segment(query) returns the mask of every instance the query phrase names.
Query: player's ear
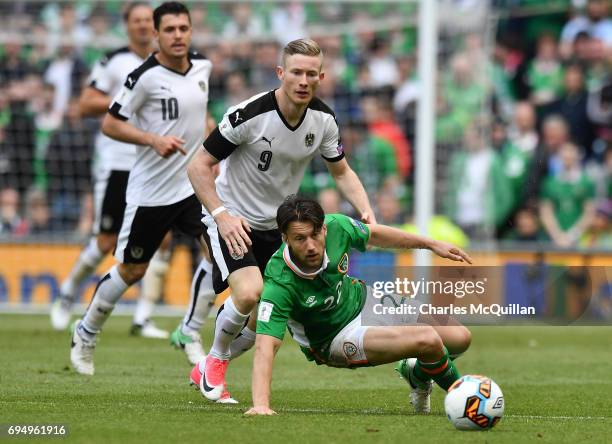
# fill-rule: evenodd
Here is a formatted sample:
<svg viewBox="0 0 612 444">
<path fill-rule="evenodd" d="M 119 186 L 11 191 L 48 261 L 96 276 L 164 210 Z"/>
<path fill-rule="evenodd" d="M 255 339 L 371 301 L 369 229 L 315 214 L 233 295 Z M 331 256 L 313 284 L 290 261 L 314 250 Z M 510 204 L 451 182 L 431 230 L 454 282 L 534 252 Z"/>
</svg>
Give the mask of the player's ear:
<svg viewBox="0 0 612 444">
<path fill-rule="evenodd" d="M 322 228 L 322 232 L 324 236 L 325 238 L 327 233 L 327 228 L 326 224 L 323 224 Z"/>
<path fill-rule="evenodd" d="M 285 234 L 281 234 L 281 239 L 283 243 L 287 243 L 287 238 Z"/>
<path fill-rule="evenodd" d="M 276 72 L 278 79 L 282 81 L 284 76 L 284 70 L 282 66 L 277 66 L 276 68 Z"/>
<path fill-rule="evenodd" d="M 325 72 L 323 71 L 322 70 L 319 74 L 319 80 L 321 81 L 323 80 L 325 76 Z"/>
</svg>

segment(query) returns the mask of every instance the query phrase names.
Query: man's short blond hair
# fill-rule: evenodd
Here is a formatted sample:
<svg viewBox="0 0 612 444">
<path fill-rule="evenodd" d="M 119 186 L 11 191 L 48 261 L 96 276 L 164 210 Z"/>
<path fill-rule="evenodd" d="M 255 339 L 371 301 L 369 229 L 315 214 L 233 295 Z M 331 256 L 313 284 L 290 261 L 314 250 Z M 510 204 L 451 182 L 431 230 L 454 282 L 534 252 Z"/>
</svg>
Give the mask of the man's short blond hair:
<svg viewBox="0 0 612 444">
<path fill-rule="evenodd" d="M 322 51 L 318 43 L 311 39 L 304 38 L 291 41 L 283 48 L 282 56 L 282 60 L 283 66 L 285 66 L 286 58 L 292 55 L 298 54 L 302 55 L 311 56 L 317 56 L 321 58 L 321 61 L 323 56 Z"/>
</svg>

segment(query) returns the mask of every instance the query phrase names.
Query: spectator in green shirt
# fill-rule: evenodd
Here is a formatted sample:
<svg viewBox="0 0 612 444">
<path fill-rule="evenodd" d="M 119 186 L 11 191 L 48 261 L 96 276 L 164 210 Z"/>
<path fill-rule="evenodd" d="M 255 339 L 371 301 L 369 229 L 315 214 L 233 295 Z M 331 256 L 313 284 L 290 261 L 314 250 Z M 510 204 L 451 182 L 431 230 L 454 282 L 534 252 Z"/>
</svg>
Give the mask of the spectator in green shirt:
<svg viewBox="0 0 612 444">
<path fill-rule="evenodd" d="M 575 245 L 592 220 L 594 212 L 595 184 L 586 174 L 580 163 L 579 151 L 575 144 L 565 143 L 558 152 L 561 162 L 561 170 L 557 175 L 549 174 L 544 180 L 540 195 L 540 216 L 545 229 L 555 244 L 561 247 L 569 247 Z"/>
<path fill-rule="evenodd" d="M 560 97 L 563 92 L 563 86 L 564 70 L 557 53 L 557 43 L 554 37 L 549 34 L 543 34 L 538 40 L 536 57 L 528 64 L 525 80 L 531 91 L 530 97 L 533 104 L 538 107 L 549 104 Z"/>
<path fill-rule="evenodd" d="M 365 189 L 371 194 L 383 189 L 394 192 L 399 183 L 399 172 L 394 148 L 389 142 L 382 138 L 368 132 L 365 126 L 360 124 L 352 124 L 344 129 L 342 136 L 343 145 L 348 162 L 356 173 L 362 179 Z"/>
<path fill-rule="evenodd" d="M 470 124 L 465 132 L 464 141 L 465 149 L 453 154 L 450 160 L 448 174 L 448 180 L 445 196 L 445 213 L 455 223 L 473 240 L 486 240 L 491 238 L 496 228 L 500 226 L 505 221 L 512 204 L 511 186 L 504 172 L 499 155 L 484 141 L 484 134 L 487 129 L 486 122 L 479 119 Z"/>
</svg>

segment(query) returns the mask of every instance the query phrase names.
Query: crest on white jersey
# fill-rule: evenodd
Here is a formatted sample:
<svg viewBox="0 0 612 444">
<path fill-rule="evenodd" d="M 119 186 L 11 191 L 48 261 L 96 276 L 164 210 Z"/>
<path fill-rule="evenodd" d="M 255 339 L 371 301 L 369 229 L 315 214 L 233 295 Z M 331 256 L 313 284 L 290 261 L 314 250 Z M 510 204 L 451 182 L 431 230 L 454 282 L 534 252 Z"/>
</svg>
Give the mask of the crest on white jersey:
<svg viewBox="0 0 612 444">
<path fill-rule="evenodd" d="M 314 143 L 315 135 L 312 133 L 308 133 L 305 137 L 305 143 L 306 147 L 312 147 Z"/>
</svg>

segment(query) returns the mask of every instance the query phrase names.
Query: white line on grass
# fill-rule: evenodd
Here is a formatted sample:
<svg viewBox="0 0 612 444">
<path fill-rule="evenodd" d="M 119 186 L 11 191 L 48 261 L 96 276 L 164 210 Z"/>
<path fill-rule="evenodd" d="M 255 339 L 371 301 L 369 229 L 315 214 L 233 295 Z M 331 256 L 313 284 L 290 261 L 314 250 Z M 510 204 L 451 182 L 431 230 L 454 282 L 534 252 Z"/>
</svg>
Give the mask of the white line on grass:
<svg viewBox="0 0 612 444">
<path fill-rule="evenodd" d="M 384 414 L 388 413 L 381 409 L 365 409 L 361 410 L 355 409 L 340 410 L 330 409 L 329 410 L 312 408 L 278 408 L 279 412 L 292 413 L 316 413 L 320 414 L 339 413 L 374 414 Z M 556 416 L 534 415 L 518 415 L 510 414 L 503 417 L 508 418 L 531 419 L 554 420 L 606 420 L 610 419 L 609 417 L 599 416 Z M 398 412 L 397 414 L 402 414 Z"/>
<path fill-rule="evenodd" d="M 533 415 L 505 415 L 505 417 L 514 418 L 537 419 L 542 419 L 575 420 L 605 420 L 610 419 L 609 417 L 593 416 L 555 416 Z"/>
</svg>

